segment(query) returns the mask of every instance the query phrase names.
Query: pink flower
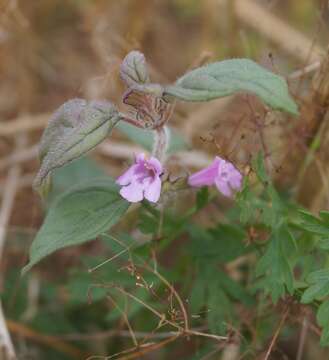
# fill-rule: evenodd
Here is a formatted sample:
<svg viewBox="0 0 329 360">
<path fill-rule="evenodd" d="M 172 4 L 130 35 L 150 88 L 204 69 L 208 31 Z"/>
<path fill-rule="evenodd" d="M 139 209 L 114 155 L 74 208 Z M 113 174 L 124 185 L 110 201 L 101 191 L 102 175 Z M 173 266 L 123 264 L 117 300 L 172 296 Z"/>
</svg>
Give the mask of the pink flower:
<svg viewBox="0 0 329 360">
<path fill-rule="evenodd" d="M 240 172 L 235 168 L 233 164 L 220 158 L 216 156 L 216 157 L 212 164 L 208 167 L 198 172 L 191 175 L 188 180 L 189 185 L 193 187 L 199 187 L 206 186 L 215 185 L 222 194 L 228 197 L 232 197 L 232 190 L 240 190 L 242 183 L 242 176 Z"/>
<path fill-rule="evenodd" d="M 161 181 L 160 176 L 163 170 L 161 163 L 154 156 L 149 159 L 146 159 L 145 154 L 141 153 L 136 156 L 134 164 L 123 174 L 116 180 L 116 183 L 122 186 L 120 193 L 123 198 L 133 203 L 142 201 L 144 197 L 151 202 L 157 202 L 159 199 L 161 191 Z"/>
</svg>

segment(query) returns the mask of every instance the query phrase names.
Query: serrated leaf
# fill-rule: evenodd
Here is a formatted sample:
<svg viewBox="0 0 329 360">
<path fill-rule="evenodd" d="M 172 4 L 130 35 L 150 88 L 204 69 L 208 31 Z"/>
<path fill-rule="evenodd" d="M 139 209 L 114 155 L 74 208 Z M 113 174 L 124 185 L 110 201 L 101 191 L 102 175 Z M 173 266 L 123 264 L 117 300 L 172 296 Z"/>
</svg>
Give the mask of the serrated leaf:
<svg viewBox="0 0 329 360">
<path fill-rule="evenodd" d="M 290 252 L 288 253 L 287 249 L 293 249 L 295 246 L 290 234 L 284 225 L 279 228 L 275 229 L 270 238 L 268 246 L 264 255 L 259 260 L 256 267 L 256 276 L 265 276 L 264 287 L 271 293 L 273 301 L 276 302 L 283 294 L 284 296 L 285 288 L 291 295 L 294 291 L 293 274 L 291 265 L 289 261 Z"/>
<path fill-rule="evenodd" d="M 146 63 L 145 56 L 141 52 L 137 51 L 131 51 L 127 55 L 122 62 L 120 69 L 120 75 L 121 79 L 125 82 L 127 86 L 133 86 L 137 84 L 144 84 L 150 81 Z"/>
<path fill-rule="evenodd" d="M 310 273 L 307 277 L 306 280 L 310 285 L 303 294 L 301 300 L 302 303 L 309 303 L 316 299 L 319 299 L 329 294 L 329 269 L 322 269 Z"/>
<path fill-rule="evenodd" d="M 245 59 L 231 59 L 210 64 L 196 69 L 189 72 L 176 81 L 177 84 L 165 87 L 164 94 L 170 95 L 182 100 L 189 101 L 206 101 L 234 94 L 240 92 L 249 92 L 258 96 L 271 108 L 284 111 L 293 115 L 298 115 L 298 110 L 297 106 L 289 93 L 287 84 L 284 78 L 272 73 L 251 60 Z"/>
<path fill-rule="evenodd" d="M 75 99 L 69 101 L 64 104 L 55 112 L 43 134 L 40 144 L 40 154 L 41 164 L 40 169 L 34 181 L 34 187 L 42 192 L 43 186 L 47 185 L 50 175 L 53 170 L 62 166 L 80 157 L 92 149 L 105 138 L 120 119 L 120 116 L 113 104 L 105 101 L 88 101 L 81 99 Z"/>
<path fill-rule="evenodd" d="M 119 220 L 129 207 L 129 203 L 120 196 L 118 192 L 118 187 L 112 179 L 108 178 L 101 180 L 95 180 L 90 183 L 80 185 L 71 189 L 58 198 L 50 208 L 48 212 L 45 220 L 32 244 L 30 251 L 30 262 L 23 268 L 23 274 L 33 266 L 45 257 L 60 249 L 69 246 L 81 244 L 96 237 L 100 234 L 108 230 Z"/>
<path fill-rule="evenodd" d="M 326 222 L 321 220 L 315 216 L 311 213 L 305 210 L 300 210 L 299 212 L 301 216 L 302 222 L 300 225 L 302 228 L 312 233 L 313 233 L 324 236 L 324 237 L 329 236 L 329 226 Z M 322 215 L 323 217 L 323 212 Z"/>
<path fill-rule="evenodd" d="M 124 135 L 135 143 L 141 146 L 150 152 L 152 149 L 154 142 L 154 131 L 152 130 L 141 129 L 129 124 L 124 122 L 120 122 L 116 127 L 119 131 L 123 133 Z M 184 138 L 175 130 L 171 128 L 168 128 L 169 134 L 169 144 L 167 150 L 168 154 L 177 152 L 178 151 L 184 150 L 189 147 Z"/>
</svg>

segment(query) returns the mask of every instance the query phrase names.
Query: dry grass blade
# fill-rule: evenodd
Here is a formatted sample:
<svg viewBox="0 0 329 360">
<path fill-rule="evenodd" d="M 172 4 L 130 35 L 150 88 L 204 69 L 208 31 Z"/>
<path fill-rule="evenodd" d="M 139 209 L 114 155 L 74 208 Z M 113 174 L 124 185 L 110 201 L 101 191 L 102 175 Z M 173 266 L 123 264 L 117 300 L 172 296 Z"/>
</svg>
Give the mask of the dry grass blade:
<svg viewBox="0 0 329 360">
<path fill-rule="evenodd" d="M 19 179 L 21 172 L 20 166 L 16 164 L 11 167 L 8 174 L 4 187 L 3 196 L 0 211 L 0 264 L 1 266 L 4 246 L 5 243 L 6 231 L 13 208 L 14 204 L 14 200 L 16 195 Z M 7 353 L 8 360 L 15 359 L 16 357 L 15 351 L 10 336 L 5 319 L 3 311 L 2 303 L 0 301 L 0 345 L 4 348 L 6 355 Z M 23 134 L 17 138 L 16 143 L 16 147 L 18 151 L 24 147 L 26 138 Z"/>
<path fill-rule="evenodd" d="M 18 323 L 10 320 L 8 320 L 8 326 L 11 332 L 26 339 L 28 339 L 45 346 L 47 346 L 61 353 L 68 355 L 74 359 L 78 359 L 85 358 L 88 354 L 76 347 L 71 345 L 56 337 L 42 334 L 30 328 L 23 324 Z"/>
<path fill-rule="evenodd" d="M 292 57 L 295 58 L 304 64 L 305 63 L 311 64 L 320 60 L 325 53 L 325 50 L 320 46 L 313 44 L 313 41 L 303 34 L 287 24 L 283 21 L 272 14 L 254 1 L 250 0 L 234 0 L 234 11 L 239 20 L 251 27 L 259 33 L 278 46 L 285 52 Z M 225 4 L 227 0 L 216 0 L 221 5 Z M 273 29 L 280 29 L 280 31 L 276 31 Z"/>
</svg>

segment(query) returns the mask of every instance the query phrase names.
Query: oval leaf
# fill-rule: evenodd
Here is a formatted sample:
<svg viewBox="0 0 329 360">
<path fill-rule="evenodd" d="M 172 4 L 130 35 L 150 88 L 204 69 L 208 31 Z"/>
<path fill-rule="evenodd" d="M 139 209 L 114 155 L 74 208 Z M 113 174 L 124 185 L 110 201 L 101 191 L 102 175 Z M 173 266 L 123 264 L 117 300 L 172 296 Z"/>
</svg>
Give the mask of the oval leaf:
<svg viewBox="0 0 329 360">
<path fill-rule="evenodd" d="M 118 187 L 115 183 L 113 179 L 107 178 L 103 180 L 96 180 L 76 187 L 68 191 L 58 198 L 50 208 L 44 222 L 32 244 L 30 251 L 30 262 L 24 267 L 23 272 L 24 273 L 46 256 L 64 247 L 81 244 L 96 237 L 100 234 L 108 230 L 119 220 L 129 207 L 129 203 L 120 196 Z"/>
<path fill-rule="evenodd" d="M 214 63 L 196 69 L 189 72 L 179 79 L 176 84 L 165 88 L 165 94 L 170 95 L 185 101 L 206 101 L 234 94 L 238 92 L 246 91 L 254 94 L 258 96 L 269 106 L 274 109 L 282 110 L 294 115 L 298 114 L 297 106 L 289 94 L 287 83 L 282 77 L 272 73 L 249 59 L 232 59 Z"/>
<path fill-rule="evenodd" d="M 131 51 L 124 59 L 121 65 L 120 70 L 120 75 L 121 79 L 125 82 L 128 87 L 133 86 L 137 84 L 144 84 L 150 81 L 145 58 L 141 52 L 137 51 Z"/>
<path fill-rule="evenodd" d="M 113 104 L 105 101 L 88 101 L 81 99 L 76 99 L 68 101 L 64 104 L 55 112 L 43 134 L 40 145 L 40 150 L 41 166 L 34 182 L 34 187 L 38 190 L 42 190 L 48 182 L 51 171 L 66 164 L 83 155 L 100 143 L 109 133 L 116 123 L 120 120 L 120 116 Z"/>
</svg>

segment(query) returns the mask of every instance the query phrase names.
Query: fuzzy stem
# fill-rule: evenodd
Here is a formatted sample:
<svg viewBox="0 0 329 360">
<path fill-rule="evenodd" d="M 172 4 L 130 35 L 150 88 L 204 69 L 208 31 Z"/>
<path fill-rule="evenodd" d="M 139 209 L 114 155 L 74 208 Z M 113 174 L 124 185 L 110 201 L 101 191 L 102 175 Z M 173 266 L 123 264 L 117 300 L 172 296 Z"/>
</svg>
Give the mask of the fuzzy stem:
<svg viewBox="0 0 329 360">
<path fill-rule="evenodd" d="M 153 146 L 152 155 L 153 156 L 158 159 L 161 163 L 164 162 L 166 154 L 167 149 L 169 144 L 170 136 L 169 130 L 167 127 L 163 126 L 156 129 L 155 128 L 154 135 L 154 142 Z"/>
</svg>

